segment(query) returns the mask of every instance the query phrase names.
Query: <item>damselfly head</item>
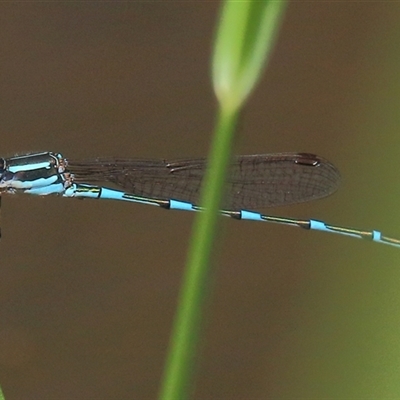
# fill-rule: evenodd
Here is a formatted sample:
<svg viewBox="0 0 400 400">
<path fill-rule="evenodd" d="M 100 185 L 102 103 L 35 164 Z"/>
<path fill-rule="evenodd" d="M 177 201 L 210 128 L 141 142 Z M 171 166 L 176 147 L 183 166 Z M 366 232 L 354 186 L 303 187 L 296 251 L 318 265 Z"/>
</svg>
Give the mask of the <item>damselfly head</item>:
<svg viewBox="0 0 400 400">
<path fill-rule="evenodd" d="M 13 185 L 12 182 L 14 178 L 14 174 L 8 171 L 3 168 L 0 168 L 0 193 L 3 192 L 10 192 L 10 187 L 11 189 Z"/>
</svg>

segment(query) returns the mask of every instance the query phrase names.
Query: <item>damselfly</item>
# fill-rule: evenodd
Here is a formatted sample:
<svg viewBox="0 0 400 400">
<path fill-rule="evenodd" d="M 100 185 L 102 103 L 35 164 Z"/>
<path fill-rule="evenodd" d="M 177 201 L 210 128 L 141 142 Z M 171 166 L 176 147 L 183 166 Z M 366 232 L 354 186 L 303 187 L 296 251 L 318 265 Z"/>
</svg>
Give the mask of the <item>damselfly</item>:
<svg viewBox="0 0 400 400">
<path fill-rule="evenodd" d="M 167 209 L 191 211 L 201 211 L 199 204 L 200 189 L 206 166 L 206 159 L 184 159 L 175 161 L 104 158 L 82 161 L 68 160 L 58 153 L 45 152 L 0 159 L 0 193 L 22 193 L 36 195 L 56 194 L 65 197 L 119 200 L 154 205 Z M 330 195 L 339 187 L 340 175 L 336 167 L 326 160 L 313 154 L 303 153 L 278 153 L 272 154 L 237 156 L 233 158 L 227 185 L 227 196 L 220 214 L 236 219 L 271 222 L 334 233 L 400 247 L 400 240 L 384 236 L 377 230 L 368 231 L 329 224 L 315 219 L 296 219 L 262 214 L 251 210 L 258 208 L 293 204 L 321 198 Z M 108 188 L 102 184 L 114 186 Z"/>
</svg>

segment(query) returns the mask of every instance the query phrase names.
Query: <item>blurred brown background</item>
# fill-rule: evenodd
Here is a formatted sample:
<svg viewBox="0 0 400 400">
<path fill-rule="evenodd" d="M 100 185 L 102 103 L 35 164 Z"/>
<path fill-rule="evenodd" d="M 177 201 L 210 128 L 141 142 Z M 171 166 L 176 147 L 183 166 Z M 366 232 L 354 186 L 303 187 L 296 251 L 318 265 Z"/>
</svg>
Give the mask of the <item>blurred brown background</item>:
<svg viewBox="0 0 400 400">
<path fill-rule="evenodd" d="M 114 202 L 12 196 L 3 198 L 0 252 L 0 383 L 7 399 L 155 399 L 159 386 L 193 218 L 191 213 L 167 212 L 152 207 Z M 57 151 L 70 158 L 104 156 L 174 158 L 206 156 L 217 108 L 210 83 L 210 55 L 219 2 L 61 3 L 9 3 L 0 5 L 0 117 L 1 156 L 42 150 Z M 399 250 L 349 238 L 258 223 L 223 220 L 224 237 L 216 266 L 213 298 L 208 311 L 194 399 L 393 398 L 399 393 Z M 379 229 L 390 235 L 400 235 L 399 197 L 400 115 L 399 5 L 394 3 L 292 2 L 289 8 L 270 64 L 242 117 L 237 151 L 244 154 L 284 151 L 312 152 L 324 156 L 338 166 L 344 179 L 340 191 L 325 200 L 268 212 L 289 216 L 320 218 L 332 223 Z"/>
</svg>

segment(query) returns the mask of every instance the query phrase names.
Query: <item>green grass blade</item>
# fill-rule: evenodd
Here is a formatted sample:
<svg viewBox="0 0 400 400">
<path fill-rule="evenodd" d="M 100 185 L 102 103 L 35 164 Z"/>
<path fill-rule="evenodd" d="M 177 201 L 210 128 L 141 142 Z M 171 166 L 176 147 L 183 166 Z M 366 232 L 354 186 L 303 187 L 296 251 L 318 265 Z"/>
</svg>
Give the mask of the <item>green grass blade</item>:
<svg viewBox="0 0 400 400">
<path fill-rule="evenodd" d="M 168 400 L 187 398 L 190 384 L 192 380 L 192 375 L 196 362 L 196 353 L 199 334 L 201 330 L 202 308 L 209 293 L 208 287 L 210 272 L 210 256 L 217 226 L 217 217 L 221 195 L 223 190 L 224 169 L 220 167 L 213 174 L 209 168 L 206 177 L 207 186 L 203 198 L 207 208 L 206 212 L 200 213 L 198 218 L 196 218 L 188 256 L 188 262 L 181 291 L 178 310 L 173 330 L 170 352 L 166 367 L 166 374 L 160 399 Z M 221 157 L 218 161 L 226 166 L 229 160 L 230 148 L 230 138 L 233 134 L 236 119 L 234 115 L 220 114 L 218 125 L 220 135 L 215 137 L 216 142 L 212 152 L 215 160 L 217 156 Z"/>
<path fill-rule="evenodd" d="M 236 124 L 240 109 L 256 82 L 267 58 L 267 53 L 271 50 L 285 5 L 285 1 L 275 2 L 266 0 L 262 2 L 239 2 L 225 1 L 223 8 L 215 45 L 213 61 L 213 84 L 219 103 L 218 118 L 202 192 L 201 203 L 205 207 L 206 211 L 198 215 L 195 221 L 188 257 L 187 266 L 180 295 L 178 308 L 171 339 L 169 355 L 167 359 L 163 384 L 160 394 L 162 400 L 179 400 L 188 398 L 194 369 L 196 364 L 197 345 L 202 327 L 202 310 L 209 294 L 209 284 L 211 272 L 210 262 L 213 244 L 216 236 L 218 212 L 222 197 L 226 173 L 229 163 Z"/>
<path fill-rule="evenodd" d="M 220 104 L 226 108 L 236 109 L 244 103 L 253 89 L 265 66 L 272 51 L 286 6 L 286 1 L 250 1 L 238 2 L 226 1 L 223 8 L 220 23 L 217 34 L 212 65 L 212 75 L 215 92 Z"/>
</svg>

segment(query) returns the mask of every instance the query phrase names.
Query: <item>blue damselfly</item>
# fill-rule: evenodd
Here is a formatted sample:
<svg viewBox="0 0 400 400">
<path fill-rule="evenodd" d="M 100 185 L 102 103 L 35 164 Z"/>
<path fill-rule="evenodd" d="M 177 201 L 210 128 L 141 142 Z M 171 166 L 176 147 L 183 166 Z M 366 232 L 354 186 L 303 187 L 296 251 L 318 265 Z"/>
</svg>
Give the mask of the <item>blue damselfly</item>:
<svg viewBox="0 0 400 400">
<path fill-rule="evenodd" d="M 43 195 L 55 194 L 65 197 L 119 200 L 154 205 L 167 209 L 191 211 L 200 211 L 199 198 L 202 179 L 206 168 L 206 159 L 185 159 L 173 161 L 107 158 L 100 158 L 82 161 L 68 160 L 58 153 L 44 152 L 0 159 L 0 193 Z M 334 233 L 400 247 L 400 240 L 384 236 L 378 231 L 369 231 L 328 224 L 319 220 L 287 218 L 263 214 L 251 210 L 258 208 L 293 204 L 318 199 L 332 194 L 339 187 L 340 175 L 336 167 L 326 160 L 313 154 L 303 153 L 278 153 L 240 156 L 233 157 L 227 187 L 227 196 L 220 214 L 236 219 L 271 222 Z M 102 184 L 114 186 L 108 187 Z"/>
</svg>

